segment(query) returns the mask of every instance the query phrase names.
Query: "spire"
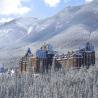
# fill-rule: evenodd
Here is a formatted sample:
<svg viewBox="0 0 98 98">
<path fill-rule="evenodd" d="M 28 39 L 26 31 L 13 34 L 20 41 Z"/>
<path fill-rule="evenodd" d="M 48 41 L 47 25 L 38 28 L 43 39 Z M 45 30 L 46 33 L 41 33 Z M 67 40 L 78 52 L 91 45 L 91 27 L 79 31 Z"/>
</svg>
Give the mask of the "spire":
<svg viewBox="0 0 98 98">
<path fill-rule="evenodd" d="M 28 57 L 26 56 L 31 56 L 32 54 L 31 49 L 29 47 L 28 49 L 25 56 Z"/>
<path fill-rule="evenodd" d="M 90 51 L 94 51 L 94 46 L 89 42 L 86 43 L 86 48 L 85 46 L 86 50 Z"/>
<path fill-rule="evenodd" d="M 93 33 L 89 32 L 89 35 L 88 42 L 92 41 L 91 40 L 91 34 Z"/>
<path fill-rule="evenodd" d="M 85 46 L 86 50 L 93 51 L 94 51 L 94 46 L 92 44 L 91 40 L 91 36 L 92 32 L 90 32 L 89 35 L 88 42 L 87 40 L 86 47 Z"/>
</svg>

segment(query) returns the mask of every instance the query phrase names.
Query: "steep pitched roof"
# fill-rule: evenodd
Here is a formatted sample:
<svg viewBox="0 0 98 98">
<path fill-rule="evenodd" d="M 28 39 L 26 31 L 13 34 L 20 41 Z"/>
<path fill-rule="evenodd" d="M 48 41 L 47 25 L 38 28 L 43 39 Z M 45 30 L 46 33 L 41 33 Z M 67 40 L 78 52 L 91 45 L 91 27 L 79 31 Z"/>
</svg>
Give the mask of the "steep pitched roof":
<svg viewBox="0 0 98 98">
<path fill-rule="evenodd" d="M 27 57 L 32 56 L 32 53 L 30 48 L 29 47 L 25 55 Z"/>
</svg>

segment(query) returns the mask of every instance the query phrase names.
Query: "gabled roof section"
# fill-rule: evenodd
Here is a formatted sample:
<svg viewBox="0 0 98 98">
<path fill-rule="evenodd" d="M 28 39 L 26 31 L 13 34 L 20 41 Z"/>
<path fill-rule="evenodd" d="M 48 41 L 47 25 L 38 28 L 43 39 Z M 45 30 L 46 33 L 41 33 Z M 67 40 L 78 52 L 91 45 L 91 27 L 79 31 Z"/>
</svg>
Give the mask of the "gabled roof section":
<svg viewBox="0 0 98 98">
<path fill-rule="evenodd" d="M 25 55 L 27 57 L 32 56 L 32 53 L 30 48 L 29 47 Z"/>
</svg>

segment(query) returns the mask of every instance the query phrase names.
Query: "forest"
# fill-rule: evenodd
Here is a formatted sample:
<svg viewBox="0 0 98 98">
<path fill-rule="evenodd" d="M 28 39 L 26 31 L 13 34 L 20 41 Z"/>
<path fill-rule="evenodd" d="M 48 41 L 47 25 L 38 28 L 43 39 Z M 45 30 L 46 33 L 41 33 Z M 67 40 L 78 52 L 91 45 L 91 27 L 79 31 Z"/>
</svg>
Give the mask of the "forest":
<svg viewBox="0 0 98 98">
<path fill-rule="evenodd" d="M 52 71 L 46 74 L 42 73 L 25 73 L 27 72 L 20 74 L 16 73 L 11 75 L 9 74 L 4 74 L 0 75 L 0 98 L 98 98 L 98 67 L 96 66 L 90 66 L 90 68 L 89 69 L 85 68 L 76 69 L 65 69 L 63 68 L 58 71 L 54 71 L 54 69 L 50 70 Z"/>
</svg>

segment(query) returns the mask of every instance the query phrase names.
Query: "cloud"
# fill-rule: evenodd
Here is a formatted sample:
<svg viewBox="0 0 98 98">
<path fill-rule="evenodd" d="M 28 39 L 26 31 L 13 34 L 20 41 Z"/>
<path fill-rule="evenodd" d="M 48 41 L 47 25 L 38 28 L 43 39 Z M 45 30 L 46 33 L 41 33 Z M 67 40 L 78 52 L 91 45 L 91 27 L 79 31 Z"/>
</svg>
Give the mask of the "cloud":
<svg viewBox="0 0 98 98">
<path fill-rule="evenodd" d="M 84 0 L 87 2 L 91 2 L 95 0 L 93 0 Z"/>
<path fill-rule="evenodd" d="M 3 15 L 9 15 L 7 16 L 12 15 L 22 15 L 28 13 L 30 10 L 31 9 L 27 7 L 22 5 L 22 2 L 26 1 L 25 2 L 27 1 L 24 0 L 0 0 L 0 14 Z"/>
<path fill-rule="evenodd" d="M 51 7 L 55 7 L 59 4 L 61 0 L 44 0 L 45 3 Z"/>
<path fill-rule="evenodd" d="M 1 18 L 0 21 L 0 23 L 8 22 L 14 19 L 12 18 Z"/>
</svg>

